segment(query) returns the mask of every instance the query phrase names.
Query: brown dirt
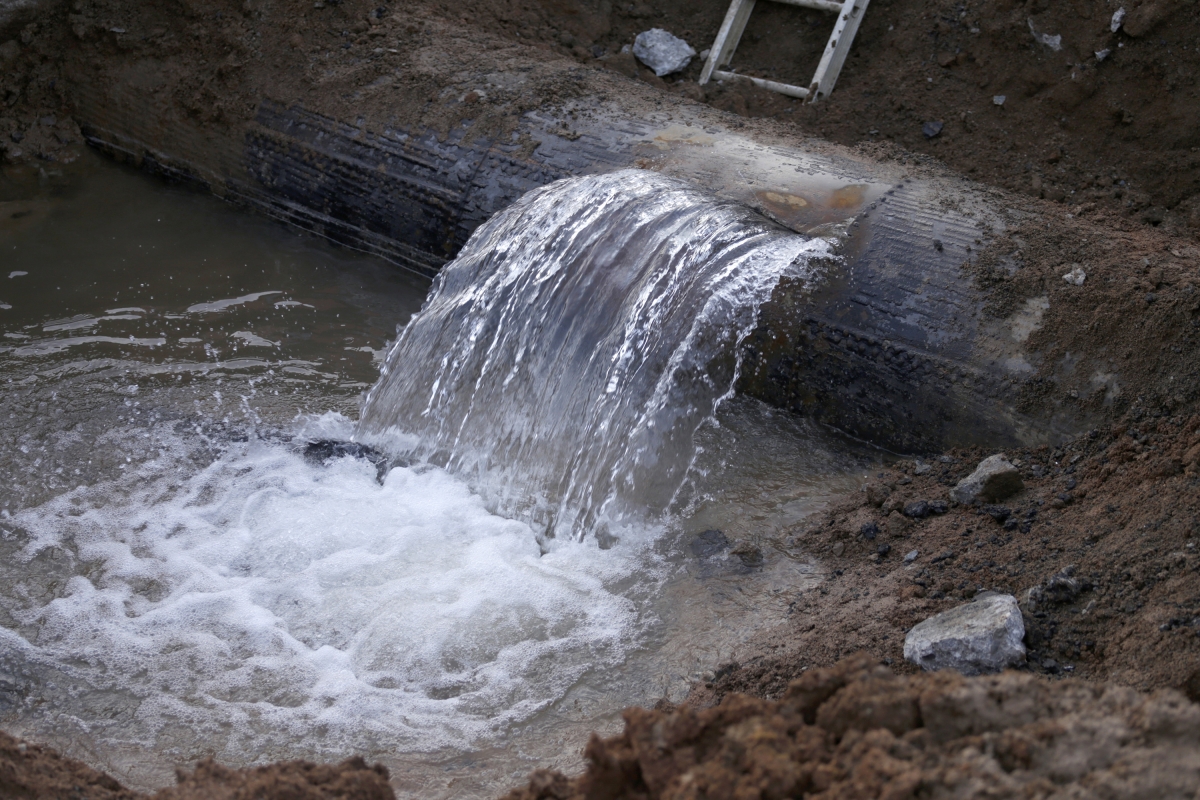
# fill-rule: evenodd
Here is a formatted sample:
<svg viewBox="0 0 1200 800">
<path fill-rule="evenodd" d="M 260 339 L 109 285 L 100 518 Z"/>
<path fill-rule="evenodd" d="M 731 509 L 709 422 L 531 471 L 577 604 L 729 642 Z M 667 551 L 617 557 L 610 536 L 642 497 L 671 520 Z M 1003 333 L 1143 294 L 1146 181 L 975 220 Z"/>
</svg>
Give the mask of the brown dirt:
<svg viewBox="0 0 1200 800">
<path fill-rule="evenodd" d="M 1071 204 L 1099 203 L 1155 225 L 1172 216 L 1174 225 L 1200 227 L 1200 18 L 1181 0 L 1132 0 L 1124 26 L 1115 34 L 1109 26 L 1119 4 L 1110 0 L 971 0 L 877 0 L 869 8 L 834 94 L 826 102 L 812 106 L 744 83 L 698 86 L 699 58 L 682 74 L 659 79 L 619 49 L 648 27 L 665 27 L 702 50 L 710 46 L 728 5 L 724 0 L 563 3 L 549 0 L 470 0 L 454 4 L 452 14 L 517 40 L 535 42 L 586 63 L 597 61 L 628 75 L 740 115 L 788 120 L 801 132 L 848 145 L 887 141 L 911 152 L 930 155 L 979 181 Z M 755 9 L 733 62 L 742 73 L 807 86 L 824 47 L 832 21 L 827 14 L 766 2 Z M 1063 36 L 1058 52 L 1037 40 L 1033 32 Z M 942 122 L 941 132 L 930 139 L 921 132 L 925 122 Z M 1107 49 L 1111 54 L 1099 61 L 1095 53 Z M 1006 97 L 1002 107 L 992 101 L 998 94 Z"/>
<path fill-rule="evenodd" d="M 181 769 L 177 774 L 177 785 L 154 794 L 152 800 L 390 800 L 395 797 L 388 783 L 388 771 L 381 766 L 369 766 L 359 758 L 351 758 L 337 765 L 316 765 L 305 761 L 283 762 L 263 767 L 229 770 L 210 761 L 200 762 L 192 773 Z M 111 777 L 41 746 L 24 742 L 0 732 L 0 796 L 8 800 L 151 800 L 151 796 L 127 790 Z"/>
<path fill-rule="evenodd" d="M 1148 696 L 1114 686 L 1104 687 L 1073 680 L 1057 685 L 1016 673 L 967 680 L 955 674 L 896 676 L 869 657 L 858 656 L 829 669 L 814 669 L 791 684 L 778 703 L 734 694 L 717 707 L 626 711 L 624 734 L 605 740 L 593 736 L 587 747 L 588 770 L 574 781 L 551 771 L 534 772 L 527 786 L 509 793 L 504 800 L 553 800 L 613 798 L 723 799 L 800 797 L 830 799 L 904 798 L 1193 798 L 1200 780 L 1200 707 L 1171 691 Z"/>
<path fill-rule="evenodd" d="M 1115 209 L 1086 204 L 1071 214 L 1055 215 L 1044 201 L 1040 207 L 1009 208 L 1008 230 L 981 254 L 976 262 L 964 265 L 990 297 L 985 312 L 999 324 L 1011 325 L 1018 319 L 1036 320 L 1026 343 L 1039 359 L 1023 384 L 1019 410 L 1047 414 L 1069 412 L 1071 416 L 1111 424 L 1137 405 L 1168 414 L 1195 413 L 1200 396 L 1200 279 L 1200 245 L 1129 218 Z M 1078 267 L 1086 276 L 1081 287 L 1070 284 L 1063 277 Z"/>
<path fill-rule="evenodd" d="M 735 691 L 776 698 L 803 671 L 860 650 L 903 671 L 916 671 L 902 659 L 904 635 L 918 621 L 962 603 L 985 589 L 1017 595 L 1027 627 L 1028 670 L 1052 676 L 1072 675 L 1098 681 L 1111 681 L 1146 690 L 1175 687 L 1200 700 L 1200 422 L 1200 417 L 1169 417 L 1135 406 L 1122 424 L 1092 432 L 1058 448 L 1007 451 L 1024 476 L 1025 490 L 990 509 L 954 505 L 948 493 L 988 452 L 956 450 L 925 462 L 903 461 L 796 532 L 791 541 L 797 551 L 818 555 L 826 578 L 819 588 L 796 597 L 790 623 L 759 638 L 709 683 L 695 688 L 689 702 L 706 706 Z M 907 517 L 904 510 L 921 501 L 947 503 L 946 513 Z M 903 561 L 912 550 L 918 554 L 910 564 Z"/>
<path fill-rule="evenodd" d="M 323 100 L 342 99 L 346 118 L 443 130 L 467 118 L 481 135 L 513 127 L 516 115 L 552 102 L 604 91 L 589 73 L 604 66 L 676 94 L 745 116 L 776 118 L 794 132 L 850 145 L 885 144 L 877 153 L 898 158 L 929 155 L 982 182 L 1078 206 L 1106 206 L 1147 224 L 1200 230 L 1200 19 L 1183 0 L 1128 0 L 1125 24 L 1116 34 L 1109 31 L 1115 0 L 959 0 L 878 0 L 870 7 L 836 90 L 827 102 L 812 106 L 741 83 L 698 85 L 699 58 L 682 74 L 659 80 L 621 49 L 646 27 L 664 27 L 689 40 L 699 50 L 709 47 L 727 7 L 725 0 L 578 0 L 472 0 L 389 4 L 376 0 L 175 0 L 129 4 L 123 0 L 77 0 L 51 20 L 0 31 L 0 40 L 19 54 L 1 71 L 0 145 L 9 161 L 58 158 L 62 139 L 77 137 L 66 122 L 60 132 L 38 120 L 70 115 L 61 72 L 107 69 L 103 55 L 126 54 L 171 62 L 165 87 L 195 118 L 216 122 L 246 118 L 258 97 L 239 96 L 239 86 L 268 75 L 284 101 L 320 94 Z M 831 18 L 821 13 L 764 2 L 754 13 L 733 63 L 747 74 L 806 84 L 823 48 Z M 490 86 L 481 96 L 477 79 L 498 66 L 527 73 L 521 86 Z M 1036 33 L 1063 36 L 1058 52 L 1034 38 Z M 921 131 L 925 122 L 943 122 L 940 134 L 928 139 Z M 1102 62 L 1094 53 L 1112 51 Z"/>
</svg>

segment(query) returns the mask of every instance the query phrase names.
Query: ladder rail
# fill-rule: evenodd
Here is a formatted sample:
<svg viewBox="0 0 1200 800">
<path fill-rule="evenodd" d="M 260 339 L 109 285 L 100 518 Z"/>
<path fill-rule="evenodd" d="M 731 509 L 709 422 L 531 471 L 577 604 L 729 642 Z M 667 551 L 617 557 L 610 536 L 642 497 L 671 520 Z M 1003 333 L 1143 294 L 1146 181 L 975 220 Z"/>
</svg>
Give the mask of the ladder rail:
<svg viewBox="0 0 1200 800">
<path fill-rule="evenodd" d="M 813 103 L 825 97 L 832 92 L 866 10 L 869 0 L 845 0 L 830 38 L 813 78 L 810 90 Z"/>
<path fill-rule="evenodd" d="M 745 79 L 760 87 L 786 95 L 814 102 L 828 96 L 834 88 L 870 0 L 774 0 L 783 4 L 837 13 L 837 19 L 820 61 L 808 88 L 735 73 L 720 69 L 730 65 L 757 0 L 732 0 L 701 73 L 698 83 L 704 86 L 714 77 L 720 80 Z"/>
<path fill-rule="evenodd" d="M 727 71 L 714 70 L 712 75 L 721 80 L 728 80 L 739 79 L 746 80 L 762 88 L 803 100 L 809 96 L 810 90 L 802 87 Z"/>
<path fill-rule="evenodd" d="M 757 0 L 733 0 L 719 30 L 699 80 L 700 85 L 707 83 L 716 68 L 728 65 L 731 62 Z"/>
<path fill-rule="evenodd" d="M 783 4 L 823 11 L 838 13 L 842 11 L 844 4 L 838 0 L 773 0 Z"/>
</svg>

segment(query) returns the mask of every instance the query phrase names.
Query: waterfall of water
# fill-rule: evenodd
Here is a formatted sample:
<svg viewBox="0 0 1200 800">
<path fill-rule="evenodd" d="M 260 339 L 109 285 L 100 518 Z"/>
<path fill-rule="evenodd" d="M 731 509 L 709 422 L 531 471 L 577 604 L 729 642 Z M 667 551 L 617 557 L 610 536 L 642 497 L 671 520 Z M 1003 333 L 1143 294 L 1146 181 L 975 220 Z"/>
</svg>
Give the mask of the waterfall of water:
<svg viewBox="0 0 1200 800">
<path fill-rule="evenodd" d="M 784 275 L 811 281 L 829 243 L 796 235 L 731 202 L 718 200 L 681 182 L 647 171 L 627 170 L 605 175 L 568 179 L 534 191 L 480 228 L 455 260 L 441 272 L 423 308 L 401 332 L 363 406 L 357 437 L 451 469 L 469 480 L 497 512 L 526 521 L 547 535 L 610 536 L 634 515 L 657 514 L 669 509 L 694 455 L 693 436 L 734 388 L 740 364 L 739 345 L 756 325 L 758 309 Z"/>
</svg>

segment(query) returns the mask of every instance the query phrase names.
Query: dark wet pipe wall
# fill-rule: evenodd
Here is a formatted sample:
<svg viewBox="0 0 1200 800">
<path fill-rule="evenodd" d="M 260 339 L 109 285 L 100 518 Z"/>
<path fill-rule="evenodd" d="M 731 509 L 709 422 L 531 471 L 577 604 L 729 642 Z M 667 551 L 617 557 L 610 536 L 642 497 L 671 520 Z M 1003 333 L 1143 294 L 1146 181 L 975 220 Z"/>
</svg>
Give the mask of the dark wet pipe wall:
<svg viewBox="0 0 1200 800">
<path fill-rule="evenodd" d="M 964 267 L 995 215 L 967 185 L 907 181 L 899 170 L 837 155 L 813 156 L 785 146 L 756 143 L 726 128 L 726 117 L 706 107 L 694 107 L 688 124 L 660 125 L 623 116 L 618 106 L 568 139 L 554 122 L 529 113 L 522 121 L 524 141 L 536 140 L 536 149 L 512 143 L 389 130 L 373 131 L 296 106 L 262 99 L 252 122 L 214 133 L 153 107 L 133 86 L 75 85 L 77 115 L 89 144 L 114 157 L 216 193 L 224 198 L 430 277 L 435 274 L 483 221 L 530 189 L 566 176 L 637 165 L 676 175 L 746 203 L 798 231 L 836 236 L 842 258 L 818 289 L 782 286 L 764 310 L 761 326 L 750 342 L 742 390 L 779 407 L 795 410 L 896 451 L 919 452 L 966 444 L 1000 446 L 1049 440 L 1078 427 L 1080 421 L 1032 419 L 1016 411 L 1018 380 L 1011 364 L 1025 362 L 1020 344 L 1009 339 L 1007 329 L 982 324 L 983 297 Z"/>
</svg>

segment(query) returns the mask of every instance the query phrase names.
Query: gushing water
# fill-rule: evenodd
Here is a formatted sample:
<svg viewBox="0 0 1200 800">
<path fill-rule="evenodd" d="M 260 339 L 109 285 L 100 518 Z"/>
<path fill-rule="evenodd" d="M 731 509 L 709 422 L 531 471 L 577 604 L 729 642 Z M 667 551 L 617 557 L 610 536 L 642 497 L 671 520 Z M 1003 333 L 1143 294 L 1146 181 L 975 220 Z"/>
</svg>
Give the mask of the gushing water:
<svg viewBox="0 0 1200 800">
<path fill-rule="evenodd" d="M 715 200 L 682 183 L 650 172 L 629 170 L 610 174 L 566 180 L 532 192 L 477 231 L 459 257 L 441 272 L 424 307 L 407 326 L 385 359 L 381 378 L 367 394 L 358 431 L 361 437 L 442 465 L 479 488 L 495 512 L 525 520 L 548 535 L 598 533 L 603 542 L 617 529 L 669 509 L 693 459 L 695 432 L 733 392 L 740 365 L 739 343 L 754 329 L 759 307 L 784 275 L 810 278 L 828 245 L 784 230 L 736 204 Z"/>
<path fill-rule="evenodd" d="M 99 180 L 22 199 L 0 221 L 0 247 L 14 275 L 0 281 L 0 592 L 0 726 L 51 744 L 146 790 L 168 783 L 174 767 L 209 755 L 234 766 L 285 758 L 336 760 L 355 753 L 386 762 L 402 795 L 494 797 L 536 765 L 575 770 L 587 732 L 613 733 L 622 706 L 681 696 L 755 627 L 781 620 L 812 566 L 779 543 L 821 498 L 850 484 L 845 448 L 750 401 L 725 402 L 737 380 L 739 343 L 754 326 L 758 307 L 782 276 L 812 277 L 828 247 L 781 230 L 751 213 L 650 173 L 630 172 L 563 182 L 534 193 L 481 228 L 396 341 L 356 423 L 348 418 L 397 319 L 408 317 L 424 295 L 385 268 L 305 241 L 213 202 L 98 163 Z M 316 466 L 301 456 L 306 441 L 354 436 L 411 456 L 379 482 L 374 465 L 347 457 Z M 690 535 L 710 527 L 762 546 L 764 561 L 750 573 L 735 557 L 693 555 Z M 700 501 L 679 513 L 683 485 Z"/>
</svg>

